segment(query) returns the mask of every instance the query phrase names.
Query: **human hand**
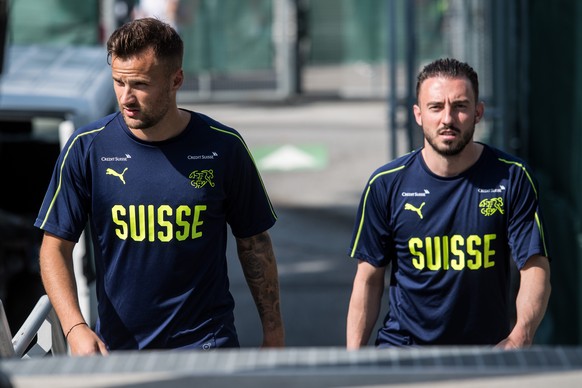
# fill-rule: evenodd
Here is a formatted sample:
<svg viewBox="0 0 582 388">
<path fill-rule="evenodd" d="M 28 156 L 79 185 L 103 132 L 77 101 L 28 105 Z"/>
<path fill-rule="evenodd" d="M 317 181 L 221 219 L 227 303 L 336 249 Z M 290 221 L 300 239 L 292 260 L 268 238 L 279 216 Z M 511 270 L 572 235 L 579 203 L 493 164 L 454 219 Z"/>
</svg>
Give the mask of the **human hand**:
<svg viewBox="0 0 582 388">
<path fill-rule="evenodd" d="M 83 325 L 76 328 L 68 335 L 67 339 L 72 356 L 78 356 L 103 355 L 108 355 L 108 351 L 104 342 L 97 336 L 95 332 L 86 325 Z"/>
<path fill-rule="evenodd" d="M 496 345 L 495 344 L 495 348 L 499 349 L 508 350 L 523 348 L 529 346 L 529 343 L 526 342 L 522 340 L 517 340 L 514 335 L 513 337 L 511 334 L 509 336 L 501 341 Z"/>
<path fill-rule="evenodd" d="M 521 347 L 508 338 L 505 338 L 505 339 L 498 343 L 494 348 L 496 348 L 506 350 L 517 349 Z"/>
</svg>

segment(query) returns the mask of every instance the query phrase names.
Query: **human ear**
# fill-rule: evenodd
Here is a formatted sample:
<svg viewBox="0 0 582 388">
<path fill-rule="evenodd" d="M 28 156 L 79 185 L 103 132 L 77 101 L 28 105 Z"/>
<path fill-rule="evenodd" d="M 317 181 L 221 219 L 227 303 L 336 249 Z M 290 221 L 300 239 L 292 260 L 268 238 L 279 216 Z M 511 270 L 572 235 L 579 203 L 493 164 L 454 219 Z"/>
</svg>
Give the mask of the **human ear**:
<svg viewBox="0 0 582 388">
<path fill-rule="evenodd" d="M 481 100 L 476 106 L 475 117 L 475 123 L 478 123 L 482 118 L 484 114 L 484 108 L 485 110 L 484 104 Z"/>
<path fill-rule="evenodd" d="M 183 70 L 181 69 L 174 73 L 174 74 L 172 82 L 172 85 L 175 90 L 179 89 L 182 85 L 184 80 L 184 77 Z"/>
<path fill-rule="evenodd" d="M 422 126 L 422 123 L 421 110 L 419 106 L 415 104 L 413 107 L 413 111 L 415 118 L 416 121 L 419 126 Z"/>
</svg>

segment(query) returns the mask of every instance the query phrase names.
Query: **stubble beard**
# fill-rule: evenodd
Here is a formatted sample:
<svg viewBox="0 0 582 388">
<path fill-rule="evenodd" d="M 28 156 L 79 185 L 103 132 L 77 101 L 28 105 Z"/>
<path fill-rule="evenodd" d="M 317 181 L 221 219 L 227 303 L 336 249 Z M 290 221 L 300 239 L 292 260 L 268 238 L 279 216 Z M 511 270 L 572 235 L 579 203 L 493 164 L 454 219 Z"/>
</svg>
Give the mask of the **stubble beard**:
<svg viewBox="0 0 582 388">
<path fill-rule="evenodd" d="M 433 150 L 442 156 L 455 156 L 461 153 L 465 148 L 472 140 L 474 134 L 475 128 L 476 123 L 473 123 L 472 127 L 464 133 L 455 127 L 450 127 L 439 129 L 439 131 L 446 129 L 453 130 L 460 134 L 460 139 L 451 141 L 446 141 L 439 145 L 435 139 L 439 135 L 433 136 L 427 136 L 427 131 L 424 131 L 426 140 Z"/>
<path fill-rule="evenodd" d="M 152 108 L 141 110 L 140 111 L 141 118 L 137 119 L 129 118 L 123 113 L 123 118 L 127 126 L 131 129 L 146 130 L 155 126 L 163 119 L 169 110 L 170 102 L 169 91 L 165 98 L 160 98 L 156 104 Z M 123 107 L 120 107 L 122 112 L 124 113 Z M 127 106 L 127 108 L 132 108 L 132 106 Z"/>
</svg>

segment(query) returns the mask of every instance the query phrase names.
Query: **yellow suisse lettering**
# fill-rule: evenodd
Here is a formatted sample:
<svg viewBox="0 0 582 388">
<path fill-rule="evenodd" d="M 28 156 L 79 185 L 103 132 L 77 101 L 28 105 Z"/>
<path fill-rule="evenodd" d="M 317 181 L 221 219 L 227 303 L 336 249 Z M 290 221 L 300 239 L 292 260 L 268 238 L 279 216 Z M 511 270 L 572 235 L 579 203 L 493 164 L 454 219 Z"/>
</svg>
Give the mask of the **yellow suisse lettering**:
<svg viewBox="0 0 582 388">
<path fill-rule="evenodd" d="M 207 209 L 207 205 L 195 205 L 193 208 L 185 205 L 178 206 L 175 210 L 168 205 L 162 205 L 158 207 L 154 205 L 129 205 L 127 208 L 121 205 L 114 205 L 111 211 L 112 222 L 116 225 L 115 233 L 118 238 L 122 240 L 130 239 L 134 241 L 163 242 L 168 242 L 175 238 L 176 240 L 181 241 L 199 238 L 203 235 L 201 228 L 204 223 L 203 218 L 203 214 Z"/>
<path fill-rule="evenodd" d="M 119 239 L 124 240 L 128 238 L 129 231 L 128 225 L 125 221 L 120 218 L 127 216 L 126 215 L 126 210 L 123 206 L 119 205 L 115 205 L 112 209 L 112 217 L 113 223 L 119 226 L 115 229 L 115 233 Z"/>
<path fill-rule="evenodd" d="M 441 245 L 442 243 L 442 267 L 445 271 L 449 269 L 449 263 L 450 259 L 449 254 L 450 256 L 449 245 L 449 238 L 448 236 L 444 236 L 443 235 Z"/>
<path fill-rule="evenodd" d="M 495 265 L 495 261 L 491 259 L 493 258 L 495 254 L 495 250 L 491 250 L 491 241 L 497 238 L 495 234 L 488 234 L 484 236 L 484 267 L 487 268 L 493 267 Z"/>
<path fill-rule="evenodd" d="M 145 208 L 143 205 L 139 205 L 137 209 L 139 213 L 139 216 L 136 212 L 136 205 L 129 205 L 129 211 L 130 223 L 129 221 L 130 229 L 130 235 L 133 241 L 141 241 L 145 240 L 146 231 Z"/>
<path fill-rule="evenodd" d="M 436 236 L 433 240 L 430 236 L 425 238 L 426 254 L 427 259 L 426 261 L 426 265 L 429 270 L 436 270 L 440 269 L 441 264 L 440 259 L 440 252 L 438 252 L 440 249 L 440 240 Z M 434 246 L 432 245 L 434 240 Z"/>
<path fill-rule="evenodd" d="M 430 270 L 448 269 L 449 265 L 449 241 L 447 236 L 440 237 L 436 236 L 433 238 L 427 237 L 426 239 L 427 262 L 427 268 Z"/>
<path fill-rule="evenodd" d="M 203 223 L 204 222 L 200 220 L 200 213 L 206 210 L 207 209 L 206 205 L 196 205 L 194 211 L 194 218 L 192 224 L 192 237 L 193 239 L 198 238 L 202 236 L 202 232 L 198 231 L 198 227 L 202 225 Z"/>
<path fill-rule="evenodd" d="M 450 267 L 455 270 L 462 270 L 465 265 L 465 254 L 464 250 L 459 248 L 465 244 L 463 237 L 459 235 L 455 235 L 451 237 L 451 255 L 458 257 L 455 259 L 451 258 L 450 263 Z"/>
<path fill-rule="evenodd" d="M 497 236 L 493 234 L 489 234 L 482 237 L 477 235 L 471 235 L 466 238 L 460 235 L 426 237 L 423 239 L 416 237 L 410 239 L 408 243 L 409 249 L 412 256 L 412 265 L 419 270 L 429 270 L 433 271 L 450 269 L 458 271 L 465 269 L 475 270 L 483 268 L 489 268 L 495 266 L 494 256 L 496 252 L 491 248 L 492 242 Z"/>
<path fill-rule="evenodd" d="M 158 208 L 158 222 L 159 226 L 164 228 L 158 232 L 158 239 L 163 242 L 168 242 L 172 240 L 173 227 L 172 223 L 166 219 L 166 216 L 172 216 L 173 212 L 172 208 L 167 205 L 163 205 Z"/>
<path fill-rule="evenodd" d="M 179 241 L 183 241 L 187 239 L 190 233 L 190 223 L 186 219 L 191 215 L 191 211 L 190 207 L 183 205 L 178 207 L 176 214 L 176 224 L 184 229 L 176 233 L 176 237 Z"/>
<path fill-rule="evenodd" d="M 155 226 L 153 222 L 150 221 L 155 219 L 154 215 L 155 209 L 153 205 L 148 205 L 148 241 L 153 242 L 155 241 Z"/>
<path fill-rule="evenodd" d="M 419 270 L 424 269 L 425 261 L 424 254 L 419 250 L 423 248 L 422 240 L 419 238 L 411 238 L 409 241 L 409 248 L 410 252 L 414 257 L 412 261 L 413 266 Z"/>
<path fill-rule="evenodd" d="M 481 247 L 482 241 L 480 237 L 475 235 L 472 235 L 467 238 L 467 254 L 475 259 L 467 258 L 467 267 L 472 270 L 480 269 L 482 265 L 482 252 L 478 249 Z"/>
</svg>

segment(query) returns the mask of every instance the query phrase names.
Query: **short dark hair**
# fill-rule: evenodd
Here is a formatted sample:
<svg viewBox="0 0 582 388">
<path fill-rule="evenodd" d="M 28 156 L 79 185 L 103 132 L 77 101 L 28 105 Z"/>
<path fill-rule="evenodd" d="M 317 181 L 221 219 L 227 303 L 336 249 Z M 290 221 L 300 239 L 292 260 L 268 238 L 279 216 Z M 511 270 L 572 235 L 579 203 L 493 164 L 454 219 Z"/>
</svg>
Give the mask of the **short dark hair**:
<svg viewBox="0 0 582 388">
<path fill-rule="evenodd" d="M 426 79 L 436 77 L 461 78 L 467 78 L 471 83 L 474 93 L 476 103 L 479 98 L 479 83 L 478 76 L 474 69 L 466 63 L 450 58 L 444 58 L 442 59 L 438 59 L 426 65 L 418 75 L 417 79 L 416 92 L 417 101 L 419 94 L 421 85 Z"/>
<path fill-rule="evenodd" d="M 126 23 L 113 32 L 107 42 L 107 56 L 109 64 L 113 56 L 119 57 L 125 59 L 137 55 L 150 48 L 153 50 L 157 58 L 164 60 L 173 68 L 179 69 L 182 65 L 184 46 L 183 42 L 177 31 L 168 24 L 156 18 L 143 18 Z"/>
</svg>

